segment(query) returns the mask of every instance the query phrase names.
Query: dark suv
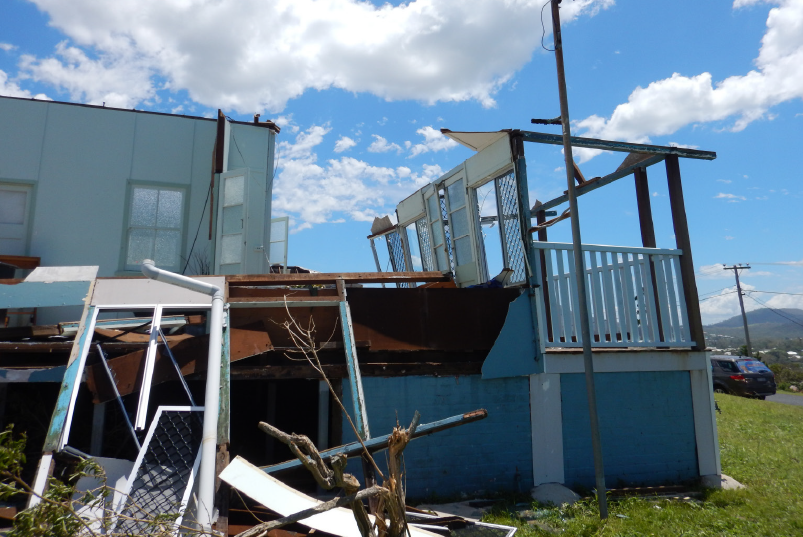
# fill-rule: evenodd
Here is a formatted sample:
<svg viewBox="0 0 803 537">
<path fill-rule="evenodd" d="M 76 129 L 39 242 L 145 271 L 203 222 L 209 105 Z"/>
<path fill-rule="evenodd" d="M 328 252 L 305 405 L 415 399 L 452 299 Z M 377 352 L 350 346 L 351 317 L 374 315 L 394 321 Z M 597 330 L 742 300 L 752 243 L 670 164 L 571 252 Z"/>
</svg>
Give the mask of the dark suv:
<svg viewBox="0 0 803 537">
<path fill-rule="evenodd" d="M 714 391 L 718 393 L 724 393 L 761 399 L 776 393 L 776 385 L 773 372 L 762 362 L 748 357 L 724 355 L 726 356 L 711 356 L 711 361 L 713 384 Z"/>
</svg>

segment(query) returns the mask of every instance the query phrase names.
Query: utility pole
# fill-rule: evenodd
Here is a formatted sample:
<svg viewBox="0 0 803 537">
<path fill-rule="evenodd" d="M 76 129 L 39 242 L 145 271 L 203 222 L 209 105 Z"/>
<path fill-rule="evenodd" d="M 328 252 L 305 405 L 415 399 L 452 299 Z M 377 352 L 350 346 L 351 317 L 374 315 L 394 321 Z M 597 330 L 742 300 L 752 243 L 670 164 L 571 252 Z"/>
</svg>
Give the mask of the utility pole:
<svg viewBox="0 0 803 537">
<path fill-rule="evenodd" d="M 743 295 L 740 284 L 739 275 L 739 270 L 745 269 L 746 270 L 752 268 L 748 265 L 738 264 L 740 265 L 727 266 L 723 265 L 723 270 L 732 270 L 734 271 L 741 312 L 743 320 L 747 351 L 748 357 L 752 358 L 753 356 L 749 334 L 748 323 L 744 306 Z"/>
<path fill-rule="evenodd" d="M 551 0 L 551 6 L 554 44 L 559 90 L 563 142 L 568 188 L 573 246 L 577 287 L 578 306 L 583 349 L 585 376 L 589 409 L 591 436 L 594 461 L 597 498 L 601 519 L 607 519 L 608 515 L 605 479 L 595 385 L 590 326 L 588 315 L 585 270 L 585 262 L 580 233 L 578 205 L 576 196 L 574 174 L 574 165 L 571 142 L 570 122 L 563 56 L 559 9 L 560 0 Z"/>
</svg>

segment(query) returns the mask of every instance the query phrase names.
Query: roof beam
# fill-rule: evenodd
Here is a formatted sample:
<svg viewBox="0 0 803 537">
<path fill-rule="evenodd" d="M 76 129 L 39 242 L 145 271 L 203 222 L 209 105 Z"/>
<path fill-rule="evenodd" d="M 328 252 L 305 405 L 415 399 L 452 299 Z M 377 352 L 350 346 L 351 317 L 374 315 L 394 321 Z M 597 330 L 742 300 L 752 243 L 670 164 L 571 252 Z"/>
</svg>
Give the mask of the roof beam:
<svg viewBox="0 0 803 537">
<path fill-rule="evenodd" d="M 448 275 L 444 275 L 439 271 L 425 271 L 423 272 L 368 272 L 346 273 L 302 273 L 280 274 L 240 275 L 227 276 L 226 281 L 230 286 L 257 285 L 263 286 L 278 285 L 311 285 L 332 284 L 341 279 L 346 283 L 390 283 L 413 282 L 441 282 L 451 280 Z"/>
<path fill-rule="evenodd" d="M 636 168 L 644 168 L 662 161 L 666 157 L 654 154 L 645 159 L 637 161 L 628 166 L 621 167 L 614 172 L 606 176 L 589 180 L 582 184 L 576 187 L 576 195 L 579 196 L 597 189 L 623 177 L 631 175 Z M 564 193 L 563 195 L 546 202 L 536 208 L 538 210 L 546 210 L 560 205 L 568 201 L 568 195 Z"/>
<path fill-rule="evenodd" d="M 717 157 L 715 152 L 698 150 L 679 147 L 661 146 L 604 140 L 572 136 L 570 140 L 573 147 L 577 147 L 612 151 L 646 153 L 656 155 L 675 155 L 679 157 L 708 160 L 713 160 Z M 525 141 L 555 145 L 563 145 L 562 135 L 523 131 L 515 133 L 521 135 Z"/>
</svg>

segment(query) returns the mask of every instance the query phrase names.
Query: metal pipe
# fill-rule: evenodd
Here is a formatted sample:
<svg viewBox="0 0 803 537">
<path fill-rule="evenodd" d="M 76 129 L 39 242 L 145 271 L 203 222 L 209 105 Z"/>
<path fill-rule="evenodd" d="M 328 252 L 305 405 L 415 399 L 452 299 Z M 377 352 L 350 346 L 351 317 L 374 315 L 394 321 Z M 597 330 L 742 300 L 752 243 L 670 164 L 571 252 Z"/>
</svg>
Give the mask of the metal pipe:
<svg viewBox="0 0 803 537">
<path fill-rule="evenodd" d="M 203 530 L 211 533 L 212 522 L 214 518 L 215 474 L 220 381 L 224 299 L 222 289 L 217 286 L 157 268 L 152 260 L 144 260 L 141 269 L 144 275 L 152 279 L 208 295 L 212 296 L 206 390 L 205 394 L 203 432 L 201 450 L 201 464 L 199 472 L 198 504 L 197 517 Z"/>
<path fill-rule="evenodd" d="M 605 480 L 596 396 L 591 339 L 587 306 L 585 262 L 580 233 L 578 206 L 574 180 L 574 164 L 572 150 L 568 103 L 562 47 L 559 8 L 560 0 L 551 0 L 554 45 L 558 79 L 563 137 L 563 142 L 570 208 L 574 256 L 578 298 L 578 311 L 580 319 L 586 382 L 595 470 L 597 496 L 601 519 L 606 519 L 608 515 Z"/>
</svg>

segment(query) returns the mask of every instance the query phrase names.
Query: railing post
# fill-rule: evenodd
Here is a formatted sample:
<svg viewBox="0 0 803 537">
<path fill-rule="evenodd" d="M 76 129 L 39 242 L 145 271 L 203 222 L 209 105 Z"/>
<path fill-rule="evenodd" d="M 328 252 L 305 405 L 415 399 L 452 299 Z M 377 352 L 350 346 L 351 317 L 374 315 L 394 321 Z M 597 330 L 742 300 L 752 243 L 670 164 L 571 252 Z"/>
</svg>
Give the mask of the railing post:
<svg viewBox="0 0 803 537">
<path fill-rule="evenodd" d="M 645 168 L 637 168 L 634 172 L 635 184 L 640 226 L 643 247 L 655 248 L 656 244 L 647 173 Z M 651 256 L 650 257 L 651 280 L 653 287 L 652 297 L 657 307 L 658 303 L 658 293 L 655 266 Z M 656 321 L 658 327 L 659 341 L 665 341 L 661 316 L 660 308 L 656 307 Z"/>
<path fill-rule="evenodd" d="M 680 174 L 678 159 L 677 155 L 667 155 L 666 160 L 666 166 L 670 203 L 677 248 L 683 252 L 679 257 L 679 263 L 682 280 L 682 286 L 688 314 L 690 338 L 694 341 L 695 345 L 692 350 L 700 351 L 706 348 L 701 318 L 699 300 L 694 272 L 694 268 Z"/>
<path fill-rule="evenodd" d="M 546 254 L 543 249 L 539 249 L 538 261 L 540 262 L 541 270 L 541 282 L 545 316 L 547 328 L 547 341 L 553 341 L 553 329 L 551 321 L 551 309 L 549 297 L 547 276 L 545 270 L 546 258 Z M 546 217 L 544 209 L 536 212 L 536 218 L 538 226 L 546 222 Z M 538 242 L 547 242 L 548 240 L 546 228 L 538 230 Z"/>
</svg>

